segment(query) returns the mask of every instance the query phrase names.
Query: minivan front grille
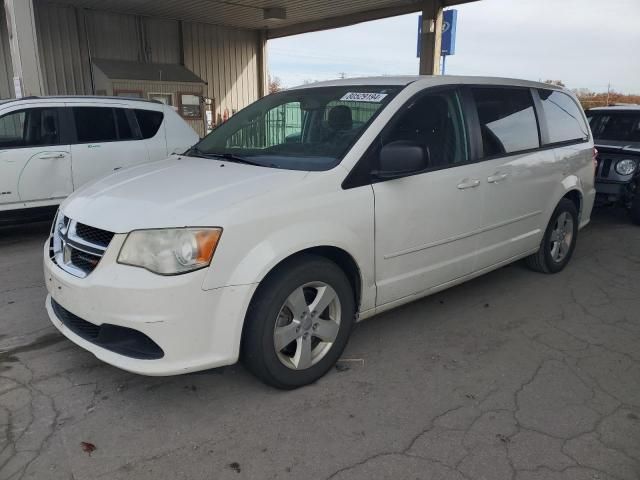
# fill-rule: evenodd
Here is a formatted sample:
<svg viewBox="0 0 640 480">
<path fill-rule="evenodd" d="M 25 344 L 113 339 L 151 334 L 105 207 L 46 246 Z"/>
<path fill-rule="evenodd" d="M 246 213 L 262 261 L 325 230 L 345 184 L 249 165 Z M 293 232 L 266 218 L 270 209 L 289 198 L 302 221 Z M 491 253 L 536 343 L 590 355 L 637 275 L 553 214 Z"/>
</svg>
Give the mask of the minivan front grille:
<svg viewBox="0 0 640 480">
<path fill-rule="evenodd" d="M 50 257 L 60 268 L 75 276 L 83 278 L 90 274 L 97 266 L 107 249 L 113 237 L 114 233 L 77 222 L 59 213 L 53 225 L 50 243 Z"/>
<path fill-rule="evenodd" d="M 91 243 L 105 248 L 108 246 L 114 235 L 114 233 L 110 232 L 100 229 L 89 226 L 81 223 L 76 223 L 76 235 L 80 238 L 86 241 Z"/>
</svg>

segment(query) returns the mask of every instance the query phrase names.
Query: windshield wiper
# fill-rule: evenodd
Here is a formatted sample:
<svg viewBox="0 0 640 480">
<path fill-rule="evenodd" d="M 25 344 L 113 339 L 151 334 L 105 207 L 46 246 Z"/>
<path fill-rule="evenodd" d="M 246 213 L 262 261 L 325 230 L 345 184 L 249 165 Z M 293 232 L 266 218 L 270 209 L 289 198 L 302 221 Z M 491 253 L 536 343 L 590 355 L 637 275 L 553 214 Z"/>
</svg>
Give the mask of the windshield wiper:
<svg viewBox="0 0 640 480">
<path fill-rule="evenodd" d="M 195 156 L 205 158 L 209 158 L 209 155 L 198 148 L 197 146 L 194 146 L 190 148 L 184 153 L 184 155 L 189 156 Z"/>
<path fill-rule="evenodd" d="M 275 163 L 266 165 L 262 163 L 252 161 L 244 157 L 243 157 L 228 153 L 215 153 L 205 152 L 201 150 L 196 146 L 192 146 L 184 155 L 190 156 L 194 156 L 211 159 L 211 158 L 220 159 L 235 163 L 239 163 L 256 166 L 269 167 L 276 167 Z"/>
</svg>

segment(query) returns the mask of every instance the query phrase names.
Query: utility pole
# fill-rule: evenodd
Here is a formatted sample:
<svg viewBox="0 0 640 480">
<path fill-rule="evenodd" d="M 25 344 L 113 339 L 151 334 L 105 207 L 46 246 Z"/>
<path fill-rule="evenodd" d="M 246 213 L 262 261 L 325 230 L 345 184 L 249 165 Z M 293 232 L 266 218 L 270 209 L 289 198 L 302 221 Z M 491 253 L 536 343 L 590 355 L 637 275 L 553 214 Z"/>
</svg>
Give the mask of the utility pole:
<svg viewBox="0 0 640 480">
<path fill-rule="evenodd" d="M 611 88 L 611 84 L 609 81 L 607 88 L 607 97 L 606 106 L 609 106 L 610 102 L 610 94 Z"/>
<path fill-rule="evenodd" d="M 345 79 L 346 77 L 346 73 L 344 72 L 340 72 L 339 74 L 339 78 L 341 79 Z"/>
</svg>

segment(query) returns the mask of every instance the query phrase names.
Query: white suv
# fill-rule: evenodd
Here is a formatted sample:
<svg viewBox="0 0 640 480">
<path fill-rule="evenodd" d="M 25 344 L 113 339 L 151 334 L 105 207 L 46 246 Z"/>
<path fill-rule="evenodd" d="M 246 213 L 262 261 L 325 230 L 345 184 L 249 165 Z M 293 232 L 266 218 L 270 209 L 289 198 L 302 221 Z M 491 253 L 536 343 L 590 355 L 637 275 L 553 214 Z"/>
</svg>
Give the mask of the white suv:
<svg viewBox="0 0 640 480">
<path fill-rule="evenodd" d="M 129 371 L 150 375 L 172 375 L 232 364 L 240 358 L 263 381 L 280 388 L 294 388 L 317 380 L 337 361 L 345 346 L 354 322 L 455 285 L 524 257 L 534 270 L 551 274 L 562 270 L 571 258 L 579 229 L 588 223 L 594 199 L 594 148 L 588 124 L 572 92 L 548 85 L 514 80 L 441 76 L 431 77 L 355 79 L 317 84 L 270 95 L 242 110 L 182 156 L 124 171 L 87 186 L 62 203 L 44 251 L 45 278 L 49 294 L 45 304 L 51 320 L 67 337 L 106 362 Z"/>
<path fill-rule="evenodd" d="M 198 141 L 198 135 L 172 108 L 156 102 L 100 97 L 31 97 L 0 102 L 0 222 L 24 219 L 35 219 L 53 209 L 52 214 L 63 199 L 83 184 L 129 166 L 162 159 L 174 152 L 183 152 Z"/>
</svg>

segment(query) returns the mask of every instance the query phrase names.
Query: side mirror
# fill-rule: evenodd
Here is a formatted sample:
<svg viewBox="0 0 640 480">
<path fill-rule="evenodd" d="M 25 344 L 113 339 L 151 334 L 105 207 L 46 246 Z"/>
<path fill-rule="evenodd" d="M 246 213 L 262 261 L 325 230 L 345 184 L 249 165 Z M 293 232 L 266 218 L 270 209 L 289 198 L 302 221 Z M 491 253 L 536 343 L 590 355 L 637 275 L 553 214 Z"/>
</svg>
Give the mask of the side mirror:
<svg viewBox="0 0 640 480">
<path fill-rule="evenodd" d="M 405 176 L 425 170 L 429 166 L 430 156 L 428 149 L 414 142 L 408 141 L 400 140 L 395 141 L 383 146 L 379 155 L 379 170 L 373 172 L 374 176 L 381 179 L 391 179 Z"/>
</svg>

